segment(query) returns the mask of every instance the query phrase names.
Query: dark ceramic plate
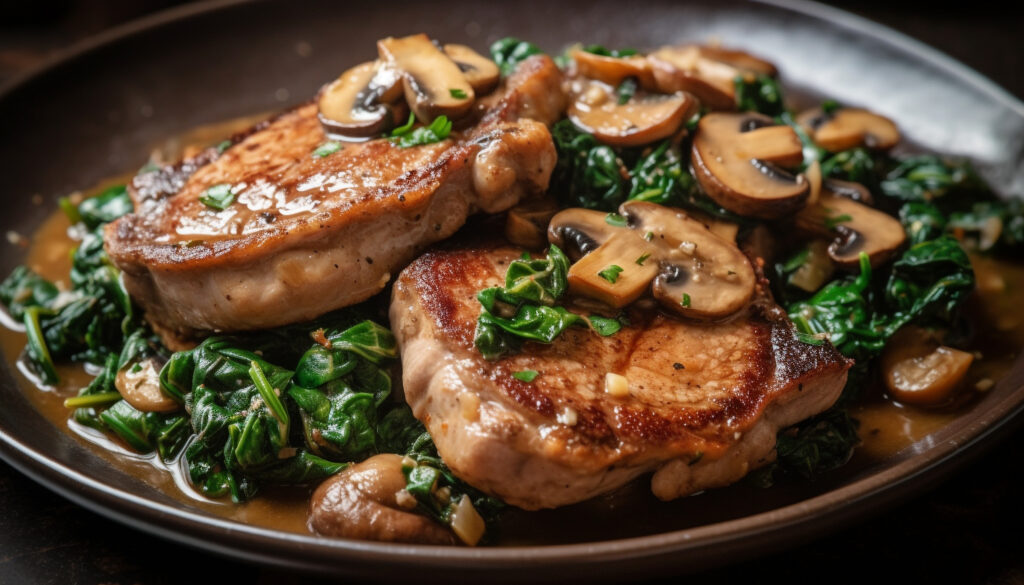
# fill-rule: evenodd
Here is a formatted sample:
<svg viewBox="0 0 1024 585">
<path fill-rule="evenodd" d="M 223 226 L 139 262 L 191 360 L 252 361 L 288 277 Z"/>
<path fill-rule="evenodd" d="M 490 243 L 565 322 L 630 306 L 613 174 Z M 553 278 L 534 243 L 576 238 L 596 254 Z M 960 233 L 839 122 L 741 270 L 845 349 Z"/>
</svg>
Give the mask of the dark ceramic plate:
<svg viewBox="0 0 1024 585">
<path fill-rule="evenodd" d="M 391 2 L 385 5 L 310 0 L 284 3 L 222 4 L 179 10 L 122 29 L 78 48 L 66 57 L 0 91 L 0 160 L 4 161 L 4 229 L 30 233 L 54 207 L 31 205 L 31 193 L 48 200 L 142 165 L 150 146 L 185 129 L 300 101 L 352 63 L 372 58 L 377 37 L 424 31 L 438 38 L 483 47 L 505 34 L 530 39 L 555 52 L 576 39 L 614 46 L 650 46 L 677 41 L 718 38 L 779 63 L 786 84 L 870 107 L 898 121 L 908 139 L 934 150 L 972 158 L 1001 193 L 1024 192 L 1024 106 L 987 80 L 938 53 L 889 30 L 841 12 L 808 3 L 666 2 L 557 2 L 522 0 L 512 3 L 458 2 Z M 0 455 L 24 473 L 78 503 L 144 531 L 242 559 L 337 574 L 406 574 L 414 566 L 437 576 L 487 573 L 489 579 L 632 576 L 690 570 L 791 545 L 910 496 L 996 440 L 1024 407 L 1024 361 L 1019 359 L 1010 375 L 947 426 L 882 461 L 801 489 L 788 489 L 738 503 L 735 496 L 705 494 L 688 520 L 675 524 L 657 521 L 658 511 L 641 514 L 613 540 L 566 538 L 561 544 L 477 549 L 398 546 L 318 538 L 269 530 L 223 520 L 167 496 L 116 469 L 46 421 L 21 394 L 13 365 L 0 362 Z M 2 258 L 3 275 L 22 259 L 9 252 Z"/>
</svg>

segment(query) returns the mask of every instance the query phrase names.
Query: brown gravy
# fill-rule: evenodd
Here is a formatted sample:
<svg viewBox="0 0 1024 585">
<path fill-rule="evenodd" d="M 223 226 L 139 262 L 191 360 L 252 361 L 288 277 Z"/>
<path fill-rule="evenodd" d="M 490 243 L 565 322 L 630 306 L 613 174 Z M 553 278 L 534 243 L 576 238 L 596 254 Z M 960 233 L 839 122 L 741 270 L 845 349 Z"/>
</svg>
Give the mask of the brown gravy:
<svg viewBox="0 0 1024 585">
<path fill-rule="evenodd" d="M 954 420 L 964 407 L 1008 372 L 1024 343 L 1024 317 L 1018 306 L 1024 298 L 1024 265 L 976 256 L 972 257 L 979 288 L 966 307 L 976 328 L 968 349 L 977 354 L 961 389 L 957 403 L 941 409 L 925 409 L 895 404 L 874 388 L 852 414 L 861 421 L 860 432 L 862 443 L 850 464 L 834 473 L 837 481 L 890 456 L 924 438 Z M 646 478 L 641 478 L 612 493 L 571 507 L 539 512 L 507 511 L 502 520 L 497 544 L 516 545 L 578 542 L 643 535 L 730 519 L 802 499 L 828 488 L 828 479 L 813 486 L 793 483 L 766 490 L 742 483 L 673 502 L 660 502 L 651 495 Z M 246 524 L 296 533 L 309 533 L 305 521 L 310 489 L 267 490 L 251 501 L 240 505 L 207 499 L 192 490 L 180 470 L 163 464 L 155 455 L 141 456 L 108 436 L 70 421 L 62 401 L 89 383 L 92 377 L 82 365 L 66 364 L 58 367 L 61 381 L 56 389 L 41 389 L 24 375 L 17 376 L 27 398 L 48 420 L 118 468 L 174 498 L 209 513 Z M 68 235 L 69 222 L 59 210 L 50 216 L 33 236 L 24 262 L 36 272 L 64 287 L 68 284 L 71 251 L 76 244 Z M 197 129 L 167 142 L 157 153 L 162 160 L 175 160 L 193 144 L 212 144 L 262 118 L 255 116 Z M 0 326 L 0 345 L 9 364 L 17 361 L 25 345 L 25 334 Z M 93 191 L 130 180 L 128 176 L 106 181 Z"/>
</svg>

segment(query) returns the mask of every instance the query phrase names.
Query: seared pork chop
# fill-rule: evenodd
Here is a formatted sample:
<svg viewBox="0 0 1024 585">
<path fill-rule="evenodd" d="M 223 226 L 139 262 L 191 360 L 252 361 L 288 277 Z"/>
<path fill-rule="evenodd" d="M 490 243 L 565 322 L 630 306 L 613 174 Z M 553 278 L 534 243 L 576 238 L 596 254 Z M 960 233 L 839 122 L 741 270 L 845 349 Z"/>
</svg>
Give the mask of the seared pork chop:
<svg viewBox="0 0 1024 585">
<path fill-rule="evenodd" d="M 799 341 L 783 312 L 760 290 L 750 310 L 728 322 L 704 323 L 684 321 L 655 312 L 631 311 L 630 325 L 608 338 L 584 328 L 571 328 L 549 345 L 527 342 L 520 353 L 491 362 L 484 359 L 474 345 L 474 331 L 481 308 L 475 294 L 486 287 L 502 285 L 508 263 L 520 255 L 520 249 L 469 249 L 428 252 L 405 269 L 396 281 L 389 315 L 402 353 L 404 393 L 416 416 L 426 424 L 443 459 L 460 478 L 512 504 L 529 510 L 576 503 L 617 487 L 645 472 L 655 471 L 651 485 L 656 496 L 666 500 L 734 482 L 751 470 L 773 459 L 776 431 L 828 408 L 839 396 L 851 363 L 827 343 L 814 346 Z M 630 395 L 618 399 L 604 391 L 607 372 L 627 377 Z M 540 374 L 530 384 L 513 377 L 515 371 L 535 370 Z"/>
<path fill-rule="evenodd" d="M 124 274 L 126 288 L 158 328 L 182 335 L 213 331 L 252 330 L 312 319 L 328 311 L 363 301 L 384 288 L 391 277 L 427 245 L 451 236 L 475 211 L 498 212 L 514 205 L 522 197 L 545 190 L 557 156 L 546 124 L 554 123 L 564 106 L 560 71 L 548 57 L 535 57 L 523 63 L 495 95 L 480 101 L 476 124 L 439 143 L 403 148 L 386 138 L 345 145 L 338 153 L 315 157 L 314 151 L 328 140 L 318 120 L 316 104 L 302 105 L 252 129 L 221 154 L 212 149 L 195 158 L 136 178 L 130 188 L 137 210 L 106 227 L 107 253 Z M 222 210 L 204 203 L 201 198 L 210 188 L 230 190 L 234 201 Z"/>
</svg>

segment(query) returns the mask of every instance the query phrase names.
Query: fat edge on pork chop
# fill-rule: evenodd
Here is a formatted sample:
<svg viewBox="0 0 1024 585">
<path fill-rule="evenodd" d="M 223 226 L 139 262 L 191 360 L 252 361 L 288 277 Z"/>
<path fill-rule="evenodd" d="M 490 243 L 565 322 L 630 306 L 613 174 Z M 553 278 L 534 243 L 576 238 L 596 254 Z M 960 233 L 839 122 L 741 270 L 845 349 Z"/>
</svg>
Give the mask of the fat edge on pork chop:
<svg viewBox="0 0 1024 585">
<path fill-rule="evenodd" d="M 348 144 L 329 156 L 312 156 L 313 150 L 328 140 L 317 117 L 317 104 L 307 104 L 282 114 L 237 137 L 232 146 L 220 154 L 213 148 L 195 158 L 135 178 L 129 187 L 136 211 L 108 225 L 105 235 L 106 252 L 123 273 L 126 288 L 166 340 L 218 331 L 254 330 L 309 320 L 332 310 L 361 302 L 383 289 L 390 278 L 427 245 L 450 237 L 474 211 L 497 212 L 512 206 L 523 196 L 544 191 L 557 158 L 547 125 L 555 121 L 565 106 L 561 72 L 548 56 L 536 56 L 523 63 L 497 92 L 479 101 L 475 124 L 440 142 L 405 149 L 387 138 Z M 220 210 L 203 203 L 201 198 L 210 188 L 230 189 L 233 203 Z"/>
<path fill-rule="evenodd" d="M 852 363 L 827 343 L 812 345 L 799 341 L 785 314 L 768 297 L 763 279 L 751 308 L 728 321 L 713 323 L 684 321 L 651 311 L 630 310 L 629 324 L 610 337 L 602 337 L 585 328 L 571 328 L 549 345 L 527 342 L 520 353 L 493 361 L 485 360 L 474 346 L 474 332 L 480 308 L 476 292 L 502 283 L 507 264 L 521 254 L 520 249 L 473 247 L 427 252 L 402 272 L 394 286 L 390 317 L 402 353 L 404 394 L 415 414 L 427 426 L 444 461 L 461 479 L 526 510 L 555 507 L 582 501 L 615 488 L 644 473 L 653 471 L 652 491 L 664 501 L 735 482 L 751 470 L 773 460 L 776 431 L 829 408 L 839 396 Z M 618 399 L 605 392 L 605 375 L 610 372 L 627 377 L 630 395 Z M 527 369 L 540 373 L 531 383 L 518 379 L 512 374 Z"/>
</svg>

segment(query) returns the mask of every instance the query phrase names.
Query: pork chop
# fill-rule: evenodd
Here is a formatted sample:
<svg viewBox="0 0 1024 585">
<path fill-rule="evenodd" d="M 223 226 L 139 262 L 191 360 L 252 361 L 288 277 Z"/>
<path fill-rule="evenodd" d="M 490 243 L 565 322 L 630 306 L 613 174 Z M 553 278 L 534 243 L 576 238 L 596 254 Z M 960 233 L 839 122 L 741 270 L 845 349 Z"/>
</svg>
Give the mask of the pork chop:
<svg viewBox="0 0 1024 585">
<path fill-rule="evenodd" d="M 481 307 L 475 296 L 483 288 L 502 285 L 507 264 L 522 252 L 514 248 L 471 248 L 427 252 L 404 270 L 396 281 L 389 315 L 402 355 L 404 393 L 415 415 L 426 424 L 444 461 L 465 481 L 524 509 L 537 509 L 572 504 L 613 489 L 644 473 L 654 471 L 651 488 L 657 497 L 667 500 L 737 481 L 750 470 L 773 460 L 776 431 L 829 408 L 840 394 L 851 364 L 829 344 L 811 345 L 799 341 L 784 313 L 767 297 L 762 284 L 751 309 L 727 322 L 697 323 L 634 308 L 629 316 L 630 324 L 608 338 L 573 326 L 549 345 L 527 342 L 520 353 L 493 361 L 485 360 L 474 346 L 474 331 Z M 605 392 L 605 375 L 610 372 L 627 377 L 630 394 L 617 399 Z M 528 384 L 512 375 L 523 370 L 536 370 L 540 375 Z"/>
<path fill-rule="evenodd" d="M 341 150 L 321 157 L 313 152 L 328 140 L 317 118 L 317 104 L 304 104 L 250 130 L 222 153 L 210 149 L 193 159 L 137 177 L 129 187 L 137 210 L 106 227 L 105 242 L 110 259 L 123 271 L 126 288 L 157 328 L 184 336 L 213 331 L 253 330 L 308 320 L 334 309 L 357 303 L 382 290 L 391 277 L 427 245 L 451 236 L 474 211 L 499 212 L 517 203 L 520 198 L 545 190 L 557 156 L 546 124 L 554 123 L 564 106 L 560 71 L 548 57 L 538 56 L 524 62 L 497 93 L 480 101 L 475 124 L 438 143 L 403 148 L 387 138 L 343 145 Z M 222 210 L 204 203 L 202 197 L 210 188 L 229 189 L 234 200 Z"/>
</svg>

